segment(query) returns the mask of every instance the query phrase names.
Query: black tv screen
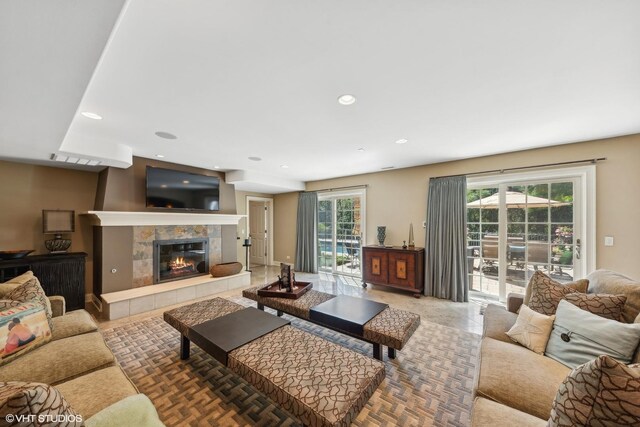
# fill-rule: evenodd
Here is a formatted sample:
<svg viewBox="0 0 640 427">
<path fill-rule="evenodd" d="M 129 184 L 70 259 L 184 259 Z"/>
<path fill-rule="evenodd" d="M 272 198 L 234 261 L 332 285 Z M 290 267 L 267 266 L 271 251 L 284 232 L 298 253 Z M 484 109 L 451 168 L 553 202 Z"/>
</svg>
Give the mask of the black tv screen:
<svg viewBox="0 0 640 427">
<path fill-rule="evenodd" d="M 146 168 L 146 207 L 151 208 L 160 208 L 217 211 L 219 210 L 219 195 L 220 179 L 216 177 L 190 173 L 173 170 L 151 167 Z"/>
</svg>

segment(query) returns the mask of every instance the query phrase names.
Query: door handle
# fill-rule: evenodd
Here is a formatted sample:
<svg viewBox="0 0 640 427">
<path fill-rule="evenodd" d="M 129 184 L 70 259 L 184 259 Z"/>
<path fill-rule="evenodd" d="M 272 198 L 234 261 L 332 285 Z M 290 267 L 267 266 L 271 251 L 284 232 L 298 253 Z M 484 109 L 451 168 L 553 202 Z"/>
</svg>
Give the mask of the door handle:
<svg viewBox="0 0 640 427">
<path fill-rule="evenodd" d="M 577 239 L 576 242 L 576 259 L 580 259 L 581 257 L 581 239 Z"/>
</svg>

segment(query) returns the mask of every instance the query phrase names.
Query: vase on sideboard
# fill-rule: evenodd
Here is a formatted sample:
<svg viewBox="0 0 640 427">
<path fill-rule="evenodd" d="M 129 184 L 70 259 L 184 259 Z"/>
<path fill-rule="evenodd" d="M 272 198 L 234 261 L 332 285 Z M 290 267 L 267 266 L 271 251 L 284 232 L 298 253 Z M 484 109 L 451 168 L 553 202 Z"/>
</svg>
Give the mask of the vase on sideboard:
<svg viewBox="0 0 640 427">
<path fill-rule="evenodd" d="M 378 226 L 377 229 L 377 238 L 380 246 L 384 246 L 384 242 L 386 238 L 386 226 Z"/>
</svg>

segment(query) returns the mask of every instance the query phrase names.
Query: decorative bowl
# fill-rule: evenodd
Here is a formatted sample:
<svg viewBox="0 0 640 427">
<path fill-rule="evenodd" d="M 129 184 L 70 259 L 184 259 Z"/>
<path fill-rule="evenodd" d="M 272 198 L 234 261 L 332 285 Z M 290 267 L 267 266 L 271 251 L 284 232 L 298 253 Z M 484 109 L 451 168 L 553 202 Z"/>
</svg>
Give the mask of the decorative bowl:
<svg viewBox="0 0 640 427">
<path fill-rule="evenodd" d="M 19 259 L 25 257 L 29 254 L 35 251 L 32 249 L 30 250 L 18 250 L 0 251 L 0 260 L 4 260 Z"/>
<path fill-rule="evenodd" d="M 223 277 L 238 274 L 242 270 L 243 266 L 240 262 L 230 262 L 229 263 L 215 264 L 210 269 L 210 274 L 214 277 Z"/>
</svg>

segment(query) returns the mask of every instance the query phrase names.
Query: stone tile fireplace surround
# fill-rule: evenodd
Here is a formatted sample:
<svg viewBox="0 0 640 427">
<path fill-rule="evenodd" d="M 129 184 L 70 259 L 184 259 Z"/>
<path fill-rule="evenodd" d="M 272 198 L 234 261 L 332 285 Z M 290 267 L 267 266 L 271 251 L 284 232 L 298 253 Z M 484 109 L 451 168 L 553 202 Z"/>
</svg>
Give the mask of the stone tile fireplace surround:
<svg viewBox="0 0 640 427">
<path fill-rule="evenodd" d="M 209 266 L 222 262 L 221 229 L 221 225 L 183 225 L 181 226 L 133 226 L 133 288 L 151 285 L 153 284 L 153 243 L 157 240 L 207 239 L 209 248 Z"/>
</svg>

